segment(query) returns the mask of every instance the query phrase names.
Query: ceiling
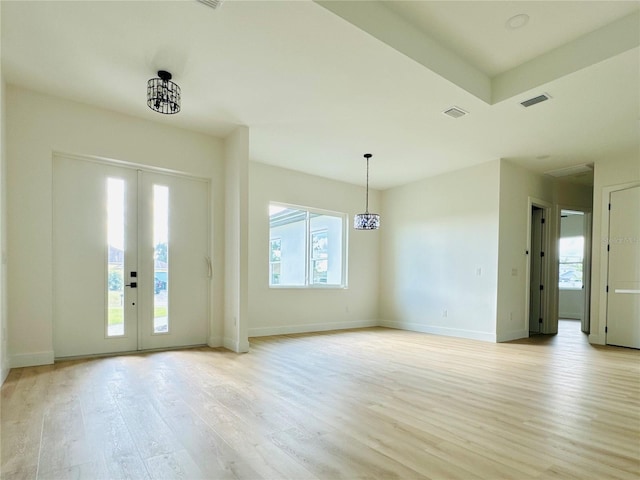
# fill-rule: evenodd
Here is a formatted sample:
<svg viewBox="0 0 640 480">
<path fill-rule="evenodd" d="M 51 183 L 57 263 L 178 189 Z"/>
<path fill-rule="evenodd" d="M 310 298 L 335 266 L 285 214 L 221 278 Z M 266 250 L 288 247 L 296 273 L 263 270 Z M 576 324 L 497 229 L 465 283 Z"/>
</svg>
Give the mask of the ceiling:
<svg viewBox="0 0 640 480">
<path fill-rule="evenodd" d="M 640 155 L 640 12 L 640 1 L 529 2 L 525 1 L 386 1 L 227 1 L 215 10 L 193 0 L 171 1 L 1 1 L 2 73 L 7 83 L 155 121 L 217 136 L 225 136 L 240 124 L 250 127 L 250 160 L 358 184 L 364 184 L 364 152 L 373 152 L 370 181 L 373 188 L 386 189 L 422 178 L 505 157 L 537 173 L 621 156 Z M 146 107 L 146 81 L 161 69 L 169 70 L 182 89 L 182 110 L 178 115 L 161 116 Z M 552 99 L 525 109 L 520 102 L 545 92 Z M 528 22 L 523 28 L 511 28 L 507 21 L 517 14 L 528 14 Z M 454 105 L 470 113 L 453 120 L 441 112 Z"/>
</svg>

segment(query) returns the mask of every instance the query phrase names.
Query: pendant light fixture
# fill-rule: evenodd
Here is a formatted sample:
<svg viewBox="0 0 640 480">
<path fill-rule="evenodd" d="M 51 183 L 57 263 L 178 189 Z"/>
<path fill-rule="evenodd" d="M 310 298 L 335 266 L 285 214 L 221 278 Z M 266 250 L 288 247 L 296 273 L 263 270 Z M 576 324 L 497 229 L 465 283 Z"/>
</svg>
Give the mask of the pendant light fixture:
<svg viewBox="0 0 640 480">
<path fill-rule="evenodd" d="M 153 78 L 148 81 L 147 90 L 147 105 L 154 111 L 164 114 L 174 114 L 180 112 L 181 91 L 180 87 L 175 83 L 171 81 L 172 77 L 171 73 L 161 70 L 157 72 L 159 78 Z"/>
<path fill-rule="evenodd" d="M 380 215 L 375 213 L 369 213 L 368 208 L 368 197 L 369 189 L 368 185 L 369 181 L 369 160 L 372 156 L 372 154 L 368 153 L 364 154 L 367 164 L 366 191 L 366 204 L 365 213 L 356 214 L 354 218 L 354 228 L 358 230 L 375 230 L 380 228 Z"/>
</svg>

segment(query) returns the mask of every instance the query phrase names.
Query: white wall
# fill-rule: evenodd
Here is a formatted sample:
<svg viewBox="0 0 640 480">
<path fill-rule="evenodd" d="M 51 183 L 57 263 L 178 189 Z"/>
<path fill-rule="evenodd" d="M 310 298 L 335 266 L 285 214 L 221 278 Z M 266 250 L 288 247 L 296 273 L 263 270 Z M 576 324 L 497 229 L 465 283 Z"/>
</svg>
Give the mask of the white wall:
<svg viewBox="0 0 640 480">
<path fill-rule="evenodd" d="M 529 331 L 527 320 L 527 282 L 529 258 L 526 253 L 528 247 L 530 198 L 552 205 L 553 197 L 553 183 L 549 178 L 535 174 L 508 161 L 502 159 L 500 177 L 500 246 L 498 284 L 497 331 L 498 342 L 528 337 Z M 553 222 L 548 217 L 547 225 L 552 226 Z M 551 252 L 545 252 L 553 259 Z M 548 293 L 553 293 L 549 288 Z"/>
<path fill-rule="evenodd" d="M 7 251 L 6 247 L 7 243 L 7 213 L 6 190 L 7 186 L 6 177 L 6 138 L 5 134 L 6 126 L 5 106 L 6 88 L 0 66 L 0 385 L 4 382 L 9 372 L 8 343 L 8 329 L 7 320 L 8 316 L 7 297 Z"/>
<path fill-rule="evenodd" d="M 249 350 L 248 333 L 248 212 L 249 130 L 245 127 L 239 127 L 226 139 L 225 146 L 225 263 L 224 275 L 225 281 L 224 334 L 223 345 L 230 350 L 237 352 L 245 352 Z"/>
<path fill-rule="evenodd" d="M 608 241 L 608 212 L 607 207 L 610 191 L 628 186 L 640 184 L 640 152 L 635 151 L 624 157 L 596 162 L 594 173 L 593 214 L 593 237 L 591 291 L 591 325 L 589 341 L 595 344 L 605 344 L 606 306 L 607 253 L 606 248 Z"/>
<path fill-rule="evenodd" d="M 591 208 L 591 188 L 563 182 L 550 177 L 533 173 L 506 160 L 502 160 L 500 172 L 500 228 L 497 323 L 497 342 L 528 337 L 529 329 L 527 322 L 527 291 L 528 257 L 525 252 L 528 246 L 528 215 L 530 199 L 543 202 L 550 206 L 550 216 L 547 220 L 550 238 L 557 238 L 559 229 L 559 204 L 587 208 Z M 543 326 L 543 333 L 557 333 L 557 285 L 555 281 L 557 274 L 557 242 L 551 242 L 545 253 L 548 257 L 550 266 L 547 294 L 549 303 L 549 308 Z"/>
<path fill-rule="evenodd" d="M 8 237 L 9 350 L 12 367 L 49 363 L 53 360 L 52 323 L 52 152 L 58 152 L 102 157 L 169 169 L 211 179 L 212 190 L 213 262 L 220 272 L 224 263 L 224 186 L 223 143 L 220 139 L 171 127 L 167 124 L 144 120 L 36 93 L 9 85 L 6 92 Z M 223 280 L 222 275 L 215 275 L 212 284 L 213 300 L 212 329 L 222 332 Z"/>
<path fill-rule="evenodd" d="M 381 271 L 380 292 L 382 325 L 439 334 L 494 341 L 495 337 L 497 267 L 498 259 L 498 230 L 500 162 L 495 161 L 423 180 L 383 192 L 383 204 L 380 253 Z"/>
<path fill-rule="evenodd" d="M 352 227 L 353 215 L 363 210 L 365 201 L 365 188 L 257 163 L 250 163 L 249 178 L 250 193 L 249 224 L 249 336 L 255 336 L 361 327 L 378 324 L 378 263 L 380 231 L 355 231 Z M 269 202 L 276 202 L 347 213 L 349 217 L 348 246 L 348 288 L 269 288 Z M 370 211 L 376 211 L 380 204 L 380 193 L 370 189 Z M 388 228 L 383 217 L 381 229 Z"/>
<path fill-rule="evenodd" d="M 584 315 L 584 295 L 582 290 L 572 290 L 562 289 L 559 292 L 558 307 L 558 318 L 571 319 L 581 320 Z"/>
</svg>

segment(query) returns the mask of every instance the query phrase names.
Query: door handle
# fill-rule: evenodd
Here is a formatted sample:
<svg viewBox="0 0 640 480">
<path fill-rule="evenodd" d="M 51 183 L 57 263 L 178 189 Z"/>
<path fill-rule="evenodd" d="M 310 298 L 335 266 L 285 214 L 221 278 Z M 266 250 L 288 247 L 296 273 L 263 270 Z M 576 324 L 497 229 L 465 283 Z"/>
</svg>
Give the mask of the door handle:
<svg viewBox="0 0 640 480">
<path fill-rule="evenodd" d="M 132 282 L 129 284 L 124 285 L 127 287 L 136 288 L 137 288 L 137 282 Z"/>
</svg>

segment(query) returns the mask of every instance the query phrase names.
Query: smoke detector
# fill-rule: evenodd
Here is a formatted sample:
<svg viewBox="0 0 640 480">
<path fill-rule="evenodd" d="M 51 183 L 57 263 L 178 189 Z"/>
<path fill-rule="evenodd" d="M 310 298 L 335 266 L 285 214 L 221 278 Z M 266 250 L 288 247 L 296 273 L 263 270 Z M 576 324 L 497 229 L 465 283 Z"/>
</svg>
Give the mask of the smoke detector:
<svg viewBox="0 0 640 480">
<path fill-rule="evenodd" d="M 222 5 L 223 1 L 224 0 L 197 0 L 198 2 L 210 7 L 214 9 L 216 9 Z"/>
<path fill-rule="evenodd" d="M 456 119 L 466 115 L 469 113 L 460 108 L 455 106 L 453 106 L 442 112 L 444 114 L 448 116 Z"/>
</svg>

